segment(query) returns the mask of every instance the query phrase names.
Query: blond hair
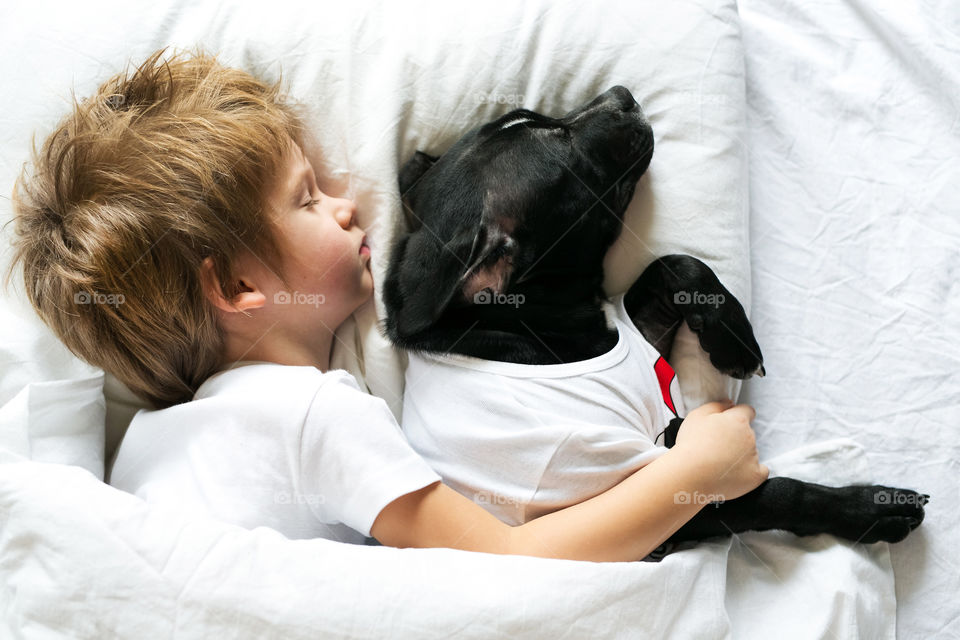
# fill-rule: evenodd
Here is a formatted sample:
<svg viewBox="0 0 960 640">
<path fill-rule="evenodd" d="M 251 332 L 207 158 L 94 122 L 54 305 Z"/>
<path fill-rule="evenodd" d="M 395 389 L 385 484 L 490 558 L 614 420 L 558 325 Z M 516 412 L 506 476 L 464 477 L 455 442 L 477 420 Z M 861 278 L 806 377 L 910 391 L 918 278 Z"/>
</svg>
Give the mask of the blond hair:
<svg viewBox="0 0 960 640">
<path fill-rule="evenodd" d="M 225 341 L 214 308 L 203 293 L 199 265 L 210 256 L 224 296 L 229 300 L 238 292 L 233 259 L 246 247 L 282 277 L 280 256 L 264 198 L 282 163 L 281 157 L 291 141 L 303 145 L 302 117 L 283 98 L 279 83 L 268 85 L 242 70 L 226 67 L 201 50 L 162 59 L 165 49 L 155 52 L 132 73 L 120 73 L 101 85 L 94 96 L 77 103 L 44 143 L 40 154 L 32 145 L 32 176 L 25 166 L 14 188 L 14 259 L 6 278 L 21 264 L 27 295 L 36 312 L 76 356 L 111 373 L 158 409 L 191 399 L 198 386 L 221 367 Z"/>
</svg>

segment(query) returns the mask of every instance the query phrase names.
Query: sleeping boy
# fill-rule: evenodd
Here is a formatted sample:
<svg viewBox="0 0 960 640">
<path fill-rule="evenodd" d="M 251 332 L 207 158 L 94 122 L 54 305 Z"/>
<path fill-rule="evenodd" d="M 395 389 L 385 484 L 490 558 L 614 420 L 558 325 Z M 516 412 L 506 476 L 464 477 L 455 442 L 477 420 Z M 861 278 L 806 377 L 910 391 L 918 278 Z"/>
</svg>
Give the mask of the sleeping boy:
<svg viewBox="0 0 960 640">
<path fill-rule="evenodd" d="M 109 482 L 150 502 L 173 505 L 190 515 L 210 516 L 246 527 L 268 526 L 291 538 L 324 538 L 359 543 L 367 536 L 394 547 L 445 547 L 486 552 L 600 561 L 641 560 L 696 514 L 703 505 L 673 500 L 679 490 L 735 498 L 757 487 L 769 473 L 757 459 L 750 406 L 710 403 L 687 415 L 674 448 L 603 494 L 515 527 L 505 524 L 446 485 L 409 446 L 384 400 L 364 393 L 350 373 L 329 367 L 335 329 L 374 293 L 370 254 L 354 202 L 324 194 L 303 151 L 303 118 L 281 97 L 279 84 L 269 85 L 202 52 L 165 56 L 161 49 L 133 71 L 112 77 L 91 97 L 78 103 L 36 152 L 14 188 L 15 230 L 13 268 L 22 267 L 26 292 L 35 310 L 76 356 L 111 373 L 154 407 L 136 414 L 119 447 Z"/>
</svg>

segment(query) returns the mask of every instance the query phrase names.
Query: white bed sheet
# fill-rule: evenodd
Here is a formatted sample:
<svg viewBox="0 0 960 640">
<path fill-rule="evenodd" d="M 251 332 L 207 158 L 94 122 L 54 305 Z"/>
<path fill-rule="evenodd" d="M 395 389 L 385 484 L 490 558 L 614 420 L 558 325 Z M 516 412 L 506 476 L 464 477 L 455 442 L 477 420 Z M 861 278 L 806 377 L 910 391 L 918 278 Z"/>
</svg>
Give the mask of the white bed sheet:
<svg viewBox="0 0 960 640">
<path fill-rule="evenodd" d="M 868 0 L 813 2 L 795 0 L 741 0 L 746 55 L 750 164 L 753 321 L 766 360 L 768 377 L 745 384 L 743 397 L 758 408 L 756 426 L 761 454 L 772 454 L 827 437 L 848 436 L 864 444 L 875 480 L 917 489 L 932 495 L 924 525 L 904 542 L 891 547 L 896 576 L 898 637 L 906 638 L 960 638 L 960 472 L 960 70 L 960 5 L 950 0 L 915 3 Z"/>
<path fill-rule="evenodd" d="M 662 562 L 605 565 L 497 557 L 451 551 L 355 548 L 322 541 L 286 541 L 265 529 L 247 532 L 212 521 L 188 523 L 98 482 L 103 438 L 97 374 L 75 363 L 41 326 L 31 325 L 24 339 L 2 341 L 2 426 L 0 475 L 0 604 L 6 636 L 36 638 L 166 635 L 246 637 L 397 636 L 632 637 L 770 637 L 892 637 L 894 604 L 887 546 L 853 547 L 826 537 L 799 539 L 779 534 L 753 534 L 671 555 Z M 119 2 L 79 7 L 34 2 L 0 9 L 1 68 L 10 82 L 3 96 L 2 159 L 5 185 L 25 158 L 30 132 L 47 127 L 64 111 L 62 97 L 73 79 L 81 96 L 130 57 L 138 60 L 158 46 L 205 41 L 232 62 L 269 73 L 282 65 L 296 95 L 312 102 L 325 162 L 318 163 L 323 179 L 357 194 L 361 210 L 397 217 L 395 169 L 415 148 L 441 149 L 470 125 L 509 109 L 488 99 L 525 93 L 527 107 L 557 111 L 621 81 L 635 91 L 653 121 L 658 147 L 648 180 L 627 217 L 630 228 L 609 260 L 609 290 L 619 290 L 657 253 L 672 249 L 705 257 L 745 303 L 750 296 L 746 235 L 743 73 L 738 17 L 731 0 L 669 3 L 612 3 L 585 13 L 576 2 L 449 6 L 439 2 L 419 6 L 426 20 L 388 3 L 321 4 L 302 1 L 283 10 L 240 2 L 189 4 L 165 1 L 141 7 Z M 339 333 L 341 364 L 358 372 L 389 404 L 396 401 L 401 368 L 376 330 L 376 310 L 370 307 Z M 860 447 L 835 440 L 768 461 L 776 472 L 837 483 L 865 480 L 871 475 Z M 684 398 L 711 394 L 708 371 L 700 386 L 692 359 Z M 83 400 L 53 407 L 52 382 L 65 379 L 63 396 Z M 19 300 L 3 301 L 16 323 L 31 321 Z M 109 377 L 107 415 L 124 413 Z M 384 243 L 390 219 L 370 234 Z M 37 398 L 56 410 L 32 411 Z M 23 462 L 25 457 L 72 466 Z"/>
</svg>

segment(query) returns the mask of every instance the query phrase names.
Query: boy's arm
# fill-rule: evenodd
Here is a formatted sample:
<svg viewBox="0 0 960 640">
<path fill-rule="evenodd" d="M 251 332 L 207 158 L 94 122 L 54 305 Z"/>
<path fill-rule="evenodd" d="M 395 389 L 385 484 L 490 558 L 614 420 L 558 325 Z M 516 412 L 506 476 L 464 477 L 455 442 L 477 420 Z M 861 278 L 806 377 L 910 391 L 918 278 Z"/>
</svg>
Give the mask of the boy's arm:
<svg viewBox="0 0 960 640">
<path fill-rule="evenodd" d="M 514 527 L 505 524 L 470 500 L 442 483 L 435 483 L 396 499 L 381 510 L 371 529 L 372 536 L 385 545 L 397 547 L 444 547 L 483 552 L 593 561 L 630 561 L 644 558 L 704 507 L 691 500 L 678 503 L 674 496 L 679 491 L 707 493 L 707 476 L 682 449 L 675 447 L 604 493 L 581 503 Z"/>
</svg>

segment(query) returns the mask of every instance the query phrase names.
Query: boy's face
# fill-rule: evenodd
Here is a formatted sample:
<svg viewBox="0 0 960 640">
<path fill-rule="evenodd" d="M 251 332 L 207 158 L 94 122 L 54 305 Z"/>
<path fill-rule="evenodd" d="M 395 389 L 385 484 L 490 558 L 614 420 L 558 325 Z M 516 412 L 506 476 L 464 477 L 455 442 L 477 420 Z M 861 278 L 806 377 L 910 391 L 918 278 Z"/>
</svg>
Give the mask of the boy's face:
<svg viewBox="0 0 960 640">
<path fill-rule="evenodd" d="M 306 324 L 319 315 L 332 331 L 369 297 L 373 290 L 373 279 L 370 267 L 370 253 L 364 242 L 365 232 L 355 224 L 356 204 L 350 200 L 328 196 L 318 188 L 313 167 L 298 145 L 292 145 L 285 157 L 280 177 L 265 196 L 272 214 L 285 275 L 289 285 L 288 290 L 282 287 L 267 298 L 267 304 L 276 304 L 288 321 L 301 317 Z"/>
</svg>

